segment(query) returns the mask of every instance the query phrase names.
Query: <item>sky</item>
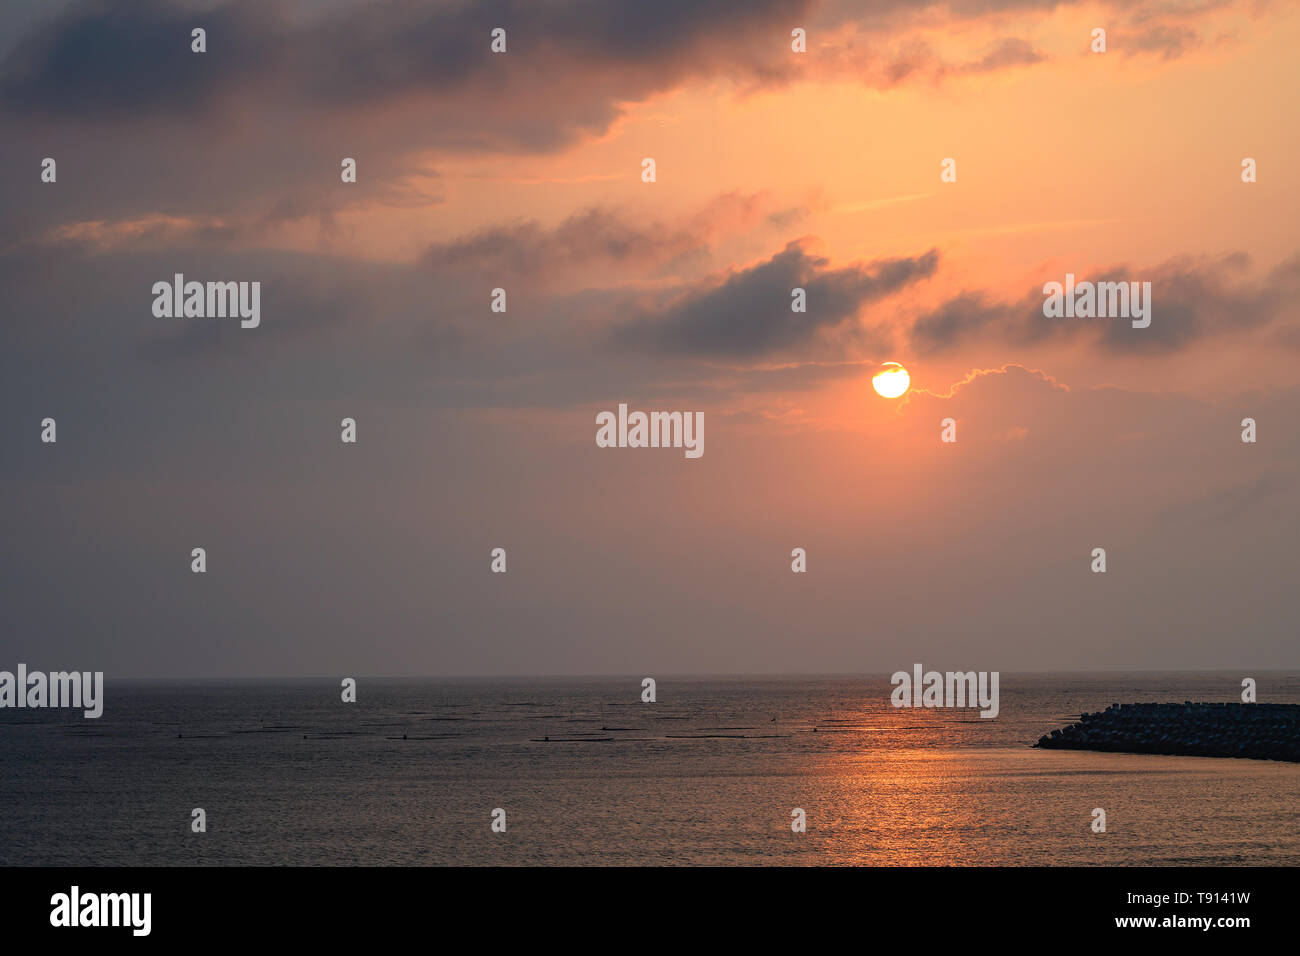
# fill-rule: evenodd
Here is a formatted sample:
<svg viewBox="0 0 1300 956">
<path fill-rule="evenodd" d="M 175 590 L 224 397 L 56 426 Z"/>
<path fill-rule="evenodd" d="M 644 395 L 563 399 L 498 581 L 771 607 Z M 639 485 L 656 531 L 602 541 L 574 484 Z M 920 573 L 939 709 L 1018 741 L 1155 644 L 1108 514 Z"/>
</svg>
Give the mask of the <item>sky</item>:
<svg viewBox="0 0 1300 956">
<path fill-rule="evenodd" d="M 1294 669 L 1300 666 L 1294 550 L 1300 528 L 1300 251 L 1298 8 L 1282 2 L 1039 3 L 1035 0 L 618 2 L 16 2 L 0 7 L 0 509 L 0 662 L 130 677 L 848 673 L 938 670 Z M 1043 285 L 1083 279 L 1151 283 L 1152 324 L 1043 316 Z M 152 286 L 179 273 L 194 281 L 260 281 L 262 321 L 154 316 Z M 596 415 L 619 408 L 704 413 L 705 451 L 597 447 Z M 884 361 L 905 365 L 913 388 L 900 400 L 878 397 L 870 381 Z M 340 441 L 341 419 L 357 421 L 357 442 Z M 507 573 L 491 572 L 492 549 L 506 549 Z M 793 288 L 806 289 L 807 312 L 791 311 Z M 806 549 L 807 572 L 792 572 L 792 549 Z"/>
</svg>

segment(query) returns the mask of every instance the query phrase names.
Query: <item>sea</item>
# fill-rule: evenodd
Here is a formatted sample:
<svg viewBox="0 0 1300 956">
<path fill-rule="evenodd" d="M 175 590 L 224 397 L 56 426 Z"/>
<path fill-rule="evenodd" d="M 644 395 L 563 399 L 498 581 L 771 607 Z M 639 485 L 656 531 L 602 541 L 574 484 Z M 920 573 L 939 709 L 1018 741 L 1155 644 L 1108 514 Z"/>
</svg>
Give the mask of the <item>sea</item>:
<svg viewBox="0 0 1300 956">
<path fill-rule="evenodd" d="M 656 677 L 656 701 L 642 702 L 642 677 L 512 679 L 358 678 L 356 703 L 343 703 L 340 680 L 106 681 L 104 715 L 95 721 L 66 710 L 0 710 L 0 865 L 310 866 L 789 865 L 943 866 L 996 865 L 1252 865 L 1300 863 L 1300 763 L 1034 749 L 1041 735 L 1116 702 L 1240 701 L 1242 673 L 1012 674 L 1003 673 L 998 717 L 984 720 L 977 709 L 910 709 L 891 706 L 889 677 Z M 1260 701 L 1300 703 L 1300 673 L 1255 673 Z M 791 828 L 799 809 L 807 824 L 803 833 Z M 193 830 L 199 808 L 207 829 Z"/>
</svg>

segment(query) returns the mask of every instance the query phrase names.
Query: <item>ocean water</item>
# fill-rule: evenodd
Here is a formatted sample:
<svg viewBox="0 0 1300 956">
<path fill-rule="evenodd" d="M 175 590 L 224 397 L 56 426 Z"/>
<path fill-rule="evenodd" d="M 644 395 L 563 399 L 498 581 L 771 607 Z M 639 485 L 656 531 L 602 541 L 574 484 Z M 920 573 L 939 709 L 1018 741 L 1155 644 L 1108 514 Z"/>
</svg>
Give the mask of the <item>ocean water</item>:
<svg viewBox="0 0 1300 956">
<path fill-rule="evenodd" d="M 1116 701 L 1238 700 L 1240 674 L 1002 675 L 999 717 L 981 720 L 976 710 L 894 709 L 887 677 L 659 679 L 657 704 L 640 703 L 640 679 L 420 680 L 360 679 L 357 704 L 341 704 L 338 681 L 108 683 L 104 717 L 88 721 L 64 711 L 0 710 L 0 864 L 7 865 L 655 865 L 1300 864 L 1300 764 L 1247 760 L 1033 750 L 1038 736 Z M 1300 703 L 1300 674 L 1256 674 L 1262 701 Z M 190 832 L 191 809 L 206 810 L 208 832 Z M 791 833 L 791 810 L 806 810 L 807 833 Z M 1107 811 L 1107 833 L 1089 827 L 1096 806 Z M 489 829 L 494 808 L 506 810 L 506 833 Z"/>
</svg>

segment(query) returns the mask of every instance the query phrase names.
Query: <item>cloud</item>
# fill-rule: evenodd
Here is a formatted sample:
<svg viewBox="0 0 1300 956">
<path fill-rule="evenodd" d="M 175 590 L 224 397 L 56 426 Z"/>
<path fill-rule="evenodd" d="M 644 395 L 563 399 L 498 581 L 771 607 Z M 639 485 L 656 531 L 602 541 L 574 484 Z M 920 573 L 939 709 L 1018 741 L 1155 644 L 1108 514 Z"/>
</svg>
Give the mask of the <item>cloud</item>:
<svg viewBox="0 0 1300 956">
<path fill-rule="evenodd" d="M 187 118 L 210 113 L 218 96 L 260 78 L 277 67 L 278 40 L 283 27 L 271 4 L 230 3 L 200 12 L 160 0 L 122 4 L 107 0 L 85 0 L 35 29 L 4 63 L 0 86 L 0 102 L 11 115 L 45 120 L 62 119 L 105 121 L 133 120 L 143 116 Z M 198 25 L 207 30 L 210 53 L 201 55 L 191 52 L 191 30 Z"/>
<path fill-rule="evenodd" d="M 794 0 L 729 0 L 610 4 L 607 0 L 485 0 L 437 4 L 344 2 L 308 6 L 283 0 L 227 0 L 195 8 L 178 0 L 77 0 L 35 15 L 0 10 L 0 25 L 21 34 L 0 61 L 0 164 L 1 246 L 72 222 L 134 220 L 149 216 L 255 218 L 269 205 L 288 202 L 299 217 L 328 223 L 349 206 L 435 202 L 424 180 L 449 153 L 535 154 L 556 152 L 609 132 L 632 104 L 693 84 L 713 84 L 737 92 L 806 80 L 859 79 L 876 87 L 1021 68 L 1047 58 L 1028 38 L 1002 35 L 1016 16 L 1057 5 L 1043 2 L 885 3 L 864 16 L 860 5 Z M 1154 4 L 1140 6 L 1143 42 L 1171 49 L 1187 16 Z M 60 161 L 59 190 L 26 189 L 26 171 L 43 155 Z M 805 24 L 814 40 L 806 57 L 791 54 L 788 41 L 793 24 Z M 355 186 L 337 188 L 340 157 L 358 157 L 361 171 Z M 190 31 L 199 24 L 207 31 L 207 53 L 190 52 Z M 490 30 L 507 28 L 508 53 L 491 53 Z M 951 20 L 965 25 L 955 34 L 938 26 Z"/>
<path fill-rule="evenodd" d="M 936 355 L 974 344 L 1034 345 L 1052 341 L 1086 341 L 1093 349 L 1114 354 L 1172 354 L 1223 336 L 1249 334 L 1295 320 L 1300 299 L 1300 255 L 1295 256 L 1256 279 L 1248 275 L 1249 257 L 1241 253 L 1218 257 L 1179 257 L 1150 270 L 1132 266 L 1114 267 L 1095 272 L 1076 272 L 1076 281 L 1111 282 L 1150 281 L 1152 320 L 1149 328 L 1135 328 L 1125 319 L 1050 319 L 1042 316 L 1043 294 L 1036 288 L 1015 301 L 999 301 L 987 290 L 964 291 L 915 319 L 907 335 L 911 346 L 921 355 Z M 1061 281 L 1063 275 L 1045 277 L 1044 281 Z"/>
<path fill-rule="evenodd" d="M 960 67 L 960 72 L 983 73 L 1018 66 L 1032 65 L 1043 61 L 1046 57 L 1028 41 L 1021 38 L 1010 37 L 1001 39 L 982 58 Z"/>
<path fill-rule="evenodd" d="M 345 206 L 432 203 L 426 183 L 438 156 L 455 151 L 485 151 L 503 154 L 553 152 L 609 130 L 630 104 L 697 78 L 726 76 L 768 83 L 792 68 L 781 39 L 810 0 L 735 0 L 614 5 L 604 1 L 345 4 L 303 15 L 303 7 L 278 0 L 230 0 L 200 10 L 169 0 L 117 4 L 107 0 L 80 0 L 38 21 L 0 64 L 0 164 L 1 246 L 74 222 L 166 216 L 256 219 L 270 206 L 288 202 L 300 217 L 327 220 Z M 59 160 L 59 189 L 33 191 L 19 173 L 46 155 Z M 341 191 L 338 176 L 341 156 L 359 158 L 358 183 Z M 207 53 L 191 53 L 190 30 L 200 24 L 207 30 Z M 508 28 L 508 53 L 490 52 L 490 30 Z"/>
<path fill-rule="evenodd" d="M 722 76 L 741 82 L 783 82 L 803 75 L 787 50 L 790 27 L 815 23 L 819 35 L 849 30 L 843 46 L 822 61 L 858 74 L 882 58 L 854 52 L 853 36 L 893 38 L 900 44 L 882 79 L 896 84 L 927 65 L 939 73 L 976 73 L 1038 63 L 1045 57 L 1025 38 L 1003 36 L 976 59 L 939 64 L 924 37 L 939 12 L 959 23 L 1055 9 L 1061 0 L 873 4 L 868 18 L 858 5 L 794 0 L 680 0 L 612 5 L 604 0 L 489 0 L 461 3 L 346 3 L 306 17 L 285 0 L 228 0 L 199 11 L 173 0 L 80 0 L 29 31 L 0 67 L 0 102 L 11 115 L 38 122 L 131 120 L 235 121 L 225 105 L 260 114 L 282 110 L 335 113 L 378 112 L 415 99 L 426 109 L 422 142 L 482 148 L 554 149 L 582 133 L 603 132 L 621 112 L 621 105 L 674 87 L 687 79 Z M 1142 24 L 1136 45 L 1175 57 L 1196 38 L 1186 21 L 1213 11 L 1214 6 L 1179 10 L 1153 3 L 1125 6 L 1129 19 Z M 199 25 L 207 31 L 208 53 L 191 53 L 189 31 Z M 489 49 L 490 33 L 497 27 L 507 29 L 508 52 L 500 56 Z"/>
<path fill-rule="evenodd" d="M 551 228 L 534 221 L 498 225 L 427 248 L 421 263 L 433 272 L 508 275 L 512 281 L 553 280 L 576 272 L 591 284 L 608 283 L 615 269 L 635 270 L 642 275 L 706 257 L 712 242 L 731 233 L 786 228 L 808 213 L 802 206 L 770 211 L 770 201 L 762 194 L 727 193 L 715 198 L 694 213 L 670 222 L 643 222 L 618 209 L 595 207 L 575 213 Z"/>
<path fill-rule="evenodd" d="M 1136 52 L 1157 53 L 1165 60 L 1177 59 L 1189 50 L 1199 45 L 1201 41 L 1197 31 L 1179 24 L 1160 23 L 1143 29 L 1130 39 L 1120 35 L 1117 46 L 1126 52 Z"/>
<path fill-rule="evenodd" d="M 1029 41 L 1015 37 L 1005 37 L 996 41 L 981 55 L 972 60 L 952 62 L 942 58 L 924 38 L 913 37 L 902 42 L 894 54 L 878 64 L 869 58 L 855 71 L 865 82 L 886 88 L 917 80 L 937 82 L 947 77 L 982 74 L 1036 64 L 1048 58 Z"/>
<path fill-rule="evenodd" d="M 924 397 L 935 399 L 950 399 L 956 397 L 964 390 L 978 389 L 984 380 L 992 376 L 1001 376 L 1004 389 L 1009 382 L 1011 387 L 1031 391 L 1051 390 L 1070 391 L 1069 386 L 1057 380 L 1040 369 L 1029 369 L 1013 362 L 999 368 L 993 369 L 973 369 L 964 377 L 951 385 L 947 391 L 938 393 L 925 389 L 913 389 L 903 400 L 904 407 L 913 401 L 919 401 Z"/>
<path fill-rule="evenodd" d="M 304 22 L 285 3 L 235 0 L 199 12 L 166 0 L 144 0 L 124 7 L 109 0 L 85 0 L 36 30 L 5 62 L 0 99 L 14 115 L 55 120 L 186 118 L 196 122 L 212 119 L 223 100 L 237 96 L 248 109 L 271 102 L 292 108 L 326 111 L 373 110 L 415 95 L 457 104 L 425 119 L 429 141 L 460 143 L 491 140 L 528 147 L 552 147 L 580 131 L 601 130 L 619 113 L 618 103 L 668 88 L 683 76 L 732 69 L 774 73 L 754 57 L 749 41 L 808 9 L 806 0 L 726 0 L 704 4 L 687 1 L 612 6 L 602 0 L 579 0 L 542 4 L 524 2 L 352 4 Z M 208 30 L 208 53 L 190 51 L 190 30 L 197 25 Z M 507 29 L 507 54 L 497 56 L 489 48 L 492 29 Z"/>
<path fill-rule="evenodd" d="M 934 273 L 939 259 L 935 249 L 916 257 L 877 260 L 867 264 L 831 270 L 827 259 L 810 254 L 805 243 L 795 241 L 763 263 L 713 279 L 706 287 L 689 289 L 663 305 L 618 328 L 615 339 L 622 344 L 644 346 L 663 353 L 735 358 L 771 355 L 811 342 L 818 334 L 848 323 L 864 305 L 891 295 Z M 807 313 L 791 311 L 793 289 L 806 289 Z"/>
<path fill-rule="evenodd" d="M 982 330 L 1004 318 L 1009 310 L 1007 306 L 989 301 L 984 293 L 965 291 L 915 320 L 910 331 L 910 344 L 920 354 L 933 354 L 945 351 L 967 342 Z"/>
</svg>

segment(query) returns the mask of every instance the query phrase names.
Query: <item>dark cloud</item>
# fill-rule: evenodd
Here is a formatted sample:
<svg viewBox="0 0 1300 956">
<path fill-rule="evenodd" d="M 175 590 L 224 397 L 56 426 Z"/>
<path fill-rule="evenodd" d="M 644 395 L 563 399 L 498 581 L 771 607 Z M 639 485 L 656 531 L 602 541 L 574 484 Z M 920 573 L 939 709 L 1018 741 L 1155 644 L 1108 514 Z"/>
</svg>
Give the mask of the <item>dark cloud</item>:
<svg viewBox="0 0 1300 956">
<path fill-rule="evenodd" d="M 972 337 L 980 330 L 997 321 L 1006 314 L 1006 307 L 990 302 L 982 293 L 964 292 L 917 319 L 911 328 L 911 346 L 923 354 L 940 352 Z"/>
<path fill-rule="evenodd" d="M 308 22 L 294 20 L 284 3 L 236 0 L 200 12 L 166 0 L 151 0 L 125 5 L 105 0 L 84 0 L 36 31 L 5 63 L 0 98 L 13 114 L 51 119 L 109 119 L 114 117 L 185 116 L 201 121 L 223 97 L 244 94 L 247 107 L 270 100 L 294 108 L 334 110 L 356 106 L 368 109 L 414 94 L 450 99 L 467 92 L 485 128 L 500 111 L 491 108 L 520 98 L 555 130 L 547 134 L 521 114 L 514 129 L 500 132 L 522 144 L 607 124 L 617 113 L 617 103 L 664 88 L 686 74 L 752 66 L 757 72 L 772 72 L 755 61 L 747 40 L 803 14 L 809 0 L 732 0 L 611 5 L 600 0 L 537 3 L 523 2 L 354 4 Z M 467 129 L 441 128 L 454 115 L 433 115 L 426 121 L 433 138 L 474 136 Z M 190 51 L 190 30 L 198 25 L 208 31 L 208 53 L 198 56 Z M 489 48 L 490 32 L 499 26 L 507 30 L 508 53 L 496 56 Z"/>
<path fill-rule="evenodd" d="M 597 350 L 608 342 L 600 332 L 632 314 L 642 292 L 620 287 L 538 295 L 510 284 L 509 313 L 490 313 L 490 283 L 467 282 L 461 270 L 430 270 L 426 264 L 385 264 L 331 256 L 207 246 L 190 242 L 165 249 L 93 248 L 70 242 L 0 252 L 0 286 L 6 294 L 5 320 L 0 326 L 0 418 L 21 424 L 61 411 L 83 421 L 137 422 L 165 415 L 169 442 L 188 449 L 187 422 L 219 423 L 232 416 L 256 418 L 259 409 L 307 400 L 385 402 L 440 410 L 558 408 L 600 401 L 620 392 L 675 400 L 678 392 L 724 400 L 732 393 L 796 386 L 796 380 L 836 372 L 818 367 L 747 378 L 743 369 L 719 378 L 709 366 L 641 350 Z M 245 330 L 237 319 L 165 319 L 152 316 L 154 282 L 170 282 L 177 271 L 194 281 L 261 281 L 261 324 Z M 104 435 L 122 446 L 104 454 L 127 465 L 149 460 L 159 436 L 151 429 L 128 429 Z"/>
<path fill-rule="evenodd" d="M 863 266 L 829 269 L 827 259 L 810 254 L 802 243 L 792 242 L 766 262 L 732 274 L 713 286 L 686 292 L 671 302 L 619 328 L 615 336 L 621 344 L 644 345 L 665 353 L 707 356 L 751 357 L 771 354 L 812 341 L 820 333 L 848 322 L 866 304 L 890 295 L 934 273 L 939 257 L 934 249 L 918 257 L 878 260 Z M 792 312 L 792 289 L 806 289 L 807 312 Z"/>
<path fill-rule="evenodd" d="M 1042 313 L 1044 298 L 1040 288 L 1029 292 L 1017 302 L 999 302 L 983 291 L 965 291 L 913 321 L 909 334 L 910 345 L 920 354 L 937 354 L 976 343 L 1031 345 L 1051 340 L 1086 339 L 1097 348 L 1114 353 L 1153 354 L 1179 352 L 1202 341 L 1233 334 L 1247 334 L 1295 318 L 1300 294 L 1300 254 L 1255 280 L 1247 275 L 1249 259 L 1241 253 L 1218 258 L 1179 258 L 1148 271 L 1137 267 L 1114 267 L 1098 273 L 1076 273 L 1076 282 L 1151 282 L 1151 325 L 1135 329 L 1127 319 L 1074 318 L 1048 319 Z M 1064 280 L 1060 275 L 1045 277 L 1044 282 Z"/>
<path fill-rule="evenodd" d="M 677 255 L 701 248 L 699 240 L 683 231 L 651 233 L 630 223 L 609 210 L 591 209 L 570 217 L 551 230 L 534 221 L 495 227 L 449 242 L 436 244 L 425 253 L 424 263 L 433 270 L 497 271 L 513 278 L 535 276 L 579 264 L 641 262 Z"/>
<path fill-rule="evenodd" d="M 583 132 L 604 131 L 625 103 L 670 88 L 686 77 L 720 75 L 769 83 L 796 75 L 786 44 L 791 26 L 816 21 L 822 33 L 850 23 L 866 33 L 895 32 L 903 45 L 885 72 L 887 82 L 898 82 L 927 65 L 939 72 L 980 72 L 1035 63 L 1044 57 L 1024 38 L 1004 38 L 981 57 L 966 63 L 936 64 L 929 46 L 906 30 L 929 25 L 924 10 L 939 7 L 958 20 L 1061 5 L 1057 0 L 872 4 L 869 18 L 858 5 L 818 4 L 812 0 L 664 0 L 654 3 L 611 4 L 605 0 L 485 0 L 463 3 L 349 3 L 306 18 L 284 0 L 230 0 L 199 10 L 172 0 L 80 0 L 31 30 L 0 66 L 0 102 L 11 115 L 42 122 L 171 119 L 210 123 L 223 102 L 236 100 L 244 113 L 371 110 L 412 98 L 432 100 L 423 124 L 426 143 L 552 149 Z M 1181 21 L 1203 10 L 1180 13 L 1159 5 L 1139 5 L 1129 16 L 1143 24 L 1135 45 L 1176 57 L 1197 35 Z M 498 26 L 508 31 L 508 53 L 496 56 L 489 49 L 490 32 Z M 198 56 L 190 51 L 190 30 L 198 25 L 207 30 L 208 52 Z"/>
<path fill-rule="evenodd" d="M 626 104 L 672 88 L 691 77 L 721 75 L 767 83 L 791 66 L 783 38 L 812 0 L 737 0 L 610 5 L 604 1 L 346 4 L 304 16 L 300 7 L 276 0 L 233 0 L 200 10 L 167 0 L 120 4 L 105 0 L 82 0 L 38 21 L 0 64 L 0 203 L 8 213 L 0 222 L 0 246 L 70 221 L 128 219 L 144 215 L 252 217 L 287 196 L 302 215 L 328 217 L 347 204 L 433 202 L 424 187 L 433 149 L 508 153 L 553 151 L 609 129 Z M 32 190 L 26 185 L 46 155 L 59 161 L 58 189 Z M 339 162 L 344 155 L 358 158 L 358 182 L 340 191 Z M 508 30 L 508 53 L 490 53 L 490 31 L 500 25 Z M 191 53 L 190 30 L 197 25 L 207 29 L 207 53 Z"/>
<path fill-rule="evenodd" d="M 202 12 L 158 0 L 143 0 L 126 4 L 105 0 L 85 0 L 34 31 L 6 60 L 0 85 L 0 101 L 11 114 L 28 117 L 103 121 L 144 116 L 191 117 L 207 114 L 220 93 L 254 82 L 276 68 L 283 25 L 268 4 L 232 3 Z M 209 53 L 201 55 L 191 51 L 191 29 L 205 28 Z"/>
<path fill-rule="evenodd" d="M 711 241 L 727 233 L 748 232 L 756 228 L 779 229 L 807 214 L 801 207 L 769 212 L 765 196 L 730 193 L 718 197 L 693 214 L 674 222 L 643 222 L 615 209 L 596 207 L 577 212 L 551 228 L 534 221 L 499 225 L 428 248 L 423 257 L 423 266 L 436 272 L 509 275 L 513 281 L 555 278 L 566 274 L 587 272 L 608 279 L 610 269 L 626 267 L 642 275 L 656 269 L 698 262 L 707 254 Z"/>
</svg>

